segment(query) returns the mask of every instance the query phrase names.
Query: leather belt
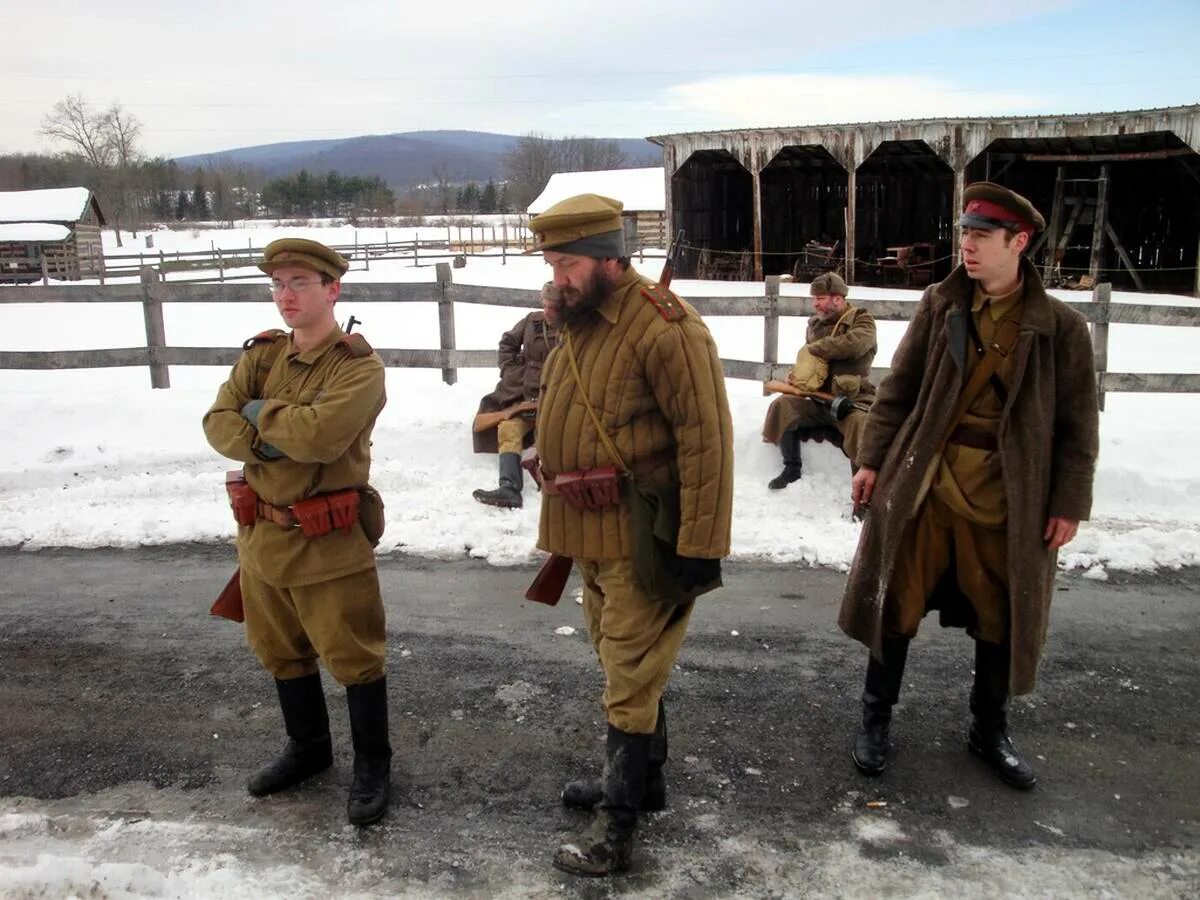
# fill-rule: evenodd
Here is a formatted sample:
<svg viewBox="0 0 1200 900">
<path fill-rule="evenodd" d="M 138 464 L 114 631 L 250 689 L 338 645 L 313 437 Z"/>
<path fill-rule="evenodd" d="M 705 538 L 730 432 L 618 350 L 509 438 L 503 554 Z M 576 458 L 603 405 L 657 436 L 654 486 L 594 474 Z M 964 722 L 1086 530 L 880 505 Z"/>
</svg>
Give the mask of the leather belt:
<svg viewBox="0 0 1200 900">
<path fill-rule="evenodd" d="M 947 443 L 960 445 L 995 453 L 999 449 L 997 436 L 993 433 L 975 427 L 964 425 L 958 425 L 951 433 Z"/>
<path fill-rule="evenodd" d="M 280 507 L 259 499 L 256 503 L 256 511 L 258 519 L 270 521 L 279 526 L 287 528 L 297 527 L 299 523 L 289 507 Z"/>
<path fill-rule="evenodd" d="M 630 472 L 635 475 L 643 475 L 654 471 L 676 460 L 677 456 L 677 449 L 673 447 L 655 452 L 636 460 L 630 468 Z M 557 495 L 559 492 L 555 484 L 556 475 L 543 468 L 541 469 L 542 479 L 541 490 L 548 495 Z"/>
</svg>

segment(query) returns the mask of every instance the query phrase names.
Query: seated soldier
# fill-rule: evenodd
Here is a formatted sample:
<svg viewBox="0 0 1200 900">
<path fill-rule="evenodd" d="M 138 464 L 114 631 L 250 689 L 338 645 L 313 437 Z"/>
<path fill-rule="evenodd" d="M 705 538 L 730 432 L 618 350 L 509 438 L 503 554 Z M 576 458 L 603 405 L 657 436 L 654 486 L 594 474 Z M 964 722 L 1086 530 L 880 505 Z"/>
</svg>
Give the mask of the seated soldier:
<svg viewBox="0 0 1200 900">
<path fill-rule="evenodd" d="M 476 489 L 472 496 L 481 503 L 508 508 L 522 507 L 523 476 L 521 462 L 523 449 L 532 443 L 542 366 L 557 341 L 558 312 L 560 301 L 557 288 L 548 281 L 541 290 L 542 309 L 531 312 L 501 337 L 499 348 L 500 379 L 494 391 L 482 399 L 477 417 L 507 411 L 512 415 L 499 418 L 498 423 L 473 433 L 475 453 L 499 452 L 499 487 L 493 490 Z"/>
<path fill-rule="evenodd" d="M 770 404 L 763 428 L 763 441 L 780 445 L 784 465 L 783 472 L 769 482 L 768 487 L 776 491 L 801 478 L 800 444 L 807 432 L 835 430 L 841 437 L 842 449 L 853 465 L 860 437 L 875 390 L 869 379 L 871 367 L 877 349 L 875 321 L 870 314 L 847 303 L 848 286 L 837 273 L 828 272 L 814 278 L 810 289 L 816 314 L 809 319 L 805 345 L 799 352 L 795 366 L 787 377 L 788 383 L 799 390 L 825 394 L 827 399 L 781 394 Z M 841 419 L 831 407 L 829 396 L 844 398 L 853 404 Z"/>
</svg>

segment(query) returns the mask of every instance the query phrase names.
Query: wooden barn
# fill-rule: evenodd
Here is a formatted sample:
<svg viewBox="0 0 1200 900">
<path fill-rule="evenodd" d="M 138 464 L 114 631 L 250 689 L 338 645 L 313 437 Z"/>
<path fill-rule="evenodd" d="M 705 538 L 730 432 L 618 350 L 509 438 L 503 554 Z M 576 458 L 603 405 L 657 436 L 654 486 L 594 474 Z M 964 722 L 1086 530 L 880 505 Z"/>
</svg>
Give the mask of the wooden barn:
<svg viewBox="0 0 1200 900">
<path fill-rule="evenodd" d="M 624 207 L 623 215 L 627 249 L 632 253 L 643 247 L 665 248 L 667 244 L 665 225 L 665 185 L 664 170 L 659 167 L 560 173 L 552 175 L 545 189 L 527 208 L 531 216 L 568 197 L 585 193 L 594 193 L 621 201 Z"/>
<path fill-rule="evenodd" d="M 1085 288 L 1099 279 L 1133 291 L 1200 292 L 1200 105 L 1123 112 L 987 118 L 951 118 L 683 133 L 648 138 L 662 147 L 667 183 L 667 218 L 671 230 L 684 229 L 687 250 L 676 274 L 681 277 L 752 279 L 787 273 L 804 282 L 821 271 L 838 270 L 852 283 L 920 287 L 949 273 L 958 260 L 958 218 L 964 186 L 983 179 L 1001 183 L 1029 197 L 1049 223 L 1030 253 L 1050 284 Z"/>
<path fill-rule="evenodd" d="M 28 281 L 46 277 L 63 280 L 100 277 L 103 264 L 101 229 L 106 223 L 98 202 L 87 187 L 0 192 L 0 281 Z"/>
</svg>

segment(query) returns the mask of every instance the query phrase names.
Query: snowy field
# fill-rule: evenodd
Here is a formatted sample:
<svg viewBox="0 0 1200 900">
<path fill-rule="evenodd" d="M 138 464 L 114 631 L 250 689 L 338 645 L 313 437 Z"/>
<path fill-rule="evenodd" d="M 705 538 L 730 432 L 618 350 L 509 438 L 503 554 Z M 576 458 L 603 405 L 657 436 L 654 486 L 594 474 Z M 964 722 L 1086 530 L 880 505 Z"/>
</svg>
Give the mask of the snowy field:
<svg viewBox="0 0 1200 900">
<path fill-rule="evenodd" d="M 234 531 L 223 490 L 223 471 L 233 466 L 207 447 L 199 422 L 228 371 L 214 367 L 172 367 L 170 390 L 151 390 L 146 368 L 55 371 L 0 371 L 0 415 L 9 425 L 0 436 L 0 547 L 89 547 L 228 541 Z M 379 553 L 400 552 L 441 559 L 476 557 L 501 566 L 533 561 L 538 505 L 532 486 L 526 485 L 526 508 L 514 512 L 483 507 L 471 499 L 472 489 L 496 484 L 496 457 L 471 453 L 469 426 L 480 397 L 495 385 L 496 370 L 462 369 L 456 386 L 443 385 L 438 370 L 390 369 L 386 375 L 389 401 L 375 429 L 373 480 L 387 499 L 388 527 Z M 1062 565 L 1104 579 L 1108 570 L 1143 571 L 1197 564 L 1200 552 L 1200 396 L 1196 395 L 1109 394 L 1102 418 L 1102 442 L 1093 518 L 1061 555 Z M 756 383 L 731 380 L 728 384 L 735 425 L 736 461 L 733 554 L 736 558 L 844 568 L 852 558 L 859 528 L 849 518 L 849 464 L 827 445 L 804 446 L 804 479 L 781 492 L 769 491 L 765 484 L 780 469 L 778 450 L 759 439 L 767 401 Z M 7 304 L 0 305 L 2 350 L 47 350 L 144 346 L 143 316 L 138 304 Z M 262 304 L 166 304 L 168 346 L 237 346 L 248 336 L 279 323 L 264 285 Z M 1108 364 L 1113 372 L 1195 372 L 1200 370 L 1200 329 L 1113 325 Z M 338 320 L 356 315 L 362 332 L 379 348 L 434 348 L 439 341 L 435 305 L 342 302 Z M 283 234 L 343 244 L 383 241 L 385 230 L 343 226 L 154 232 L 155 251 L 260 246 Z M 496 256 L 453 270 L 455 282 L 536 289 L 549 274 L 539 257 Z M 463 305 L 456 312 L 457 347 L 489 350 L 526 310 Z M 708 318 L 723 358 L 762 359 L 762 324 L 759 318 Z M 375 261 L 369 271 L 351 270 L 345 282 L 433 281 L 435 269 L 402 261 Z M 762 285 L 680 281 L 673 286 L 684 296 L 760 294 Z M 780 352 L 786 360 L 803 342 L 804 320 L 791 317 L 780 324 Z M 887 365 L 905 323 L 880 323 L 878 366 Z M 852 297 L 916 299 L 917 291 L 854 289 Z M 1191 298 L 1117 294 L 1113 302 L 1197 303 Z M 127 236 L 123 251 L 106 232 L 107 253 L 128 253 L 146 245 Z M 411 239 L 419 230 L 388 228 L 389 240 Z M 445 237 L 444 225 L 419 229 L 422 238 Z M 784 294 L 807 295 L 807 284 L 784 285 Z M 641 270 L 656 276 L 661 260 L 647 260 Z M 1059 292 L 1064 299 L 1085 300 L 1085 293 Z"/>
</svg>

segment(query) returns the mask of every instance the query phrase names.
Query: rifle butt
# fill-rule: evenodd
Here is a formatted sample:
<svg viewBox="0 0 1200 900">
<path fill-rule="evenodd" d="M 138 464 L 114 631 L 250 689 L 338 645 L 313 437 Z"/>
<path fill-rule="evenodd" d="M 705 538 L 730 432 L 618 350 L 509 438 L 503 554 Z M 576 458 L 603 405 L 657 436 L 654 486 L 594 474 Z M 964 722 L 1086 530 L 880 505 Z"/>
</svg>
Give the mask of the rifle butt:
<svg viewBox="0 0 1200 900">
<path fill-rule="evenodd" d="M 573 565 L 573 559 L 569 557 L 552 554 L 542 565 L 525 594 L 527 600 L 553 606 L 557 605 L 564 590 Z"/>
<path fill-rule="evenodd" d="M 240 623 L 244 622 L 244 612 L 243 599 L 240 587 L 240 566 L 233 574 L 214 602 L 210 610 L 211 615 L 224 618 Z"/>
</svg>

